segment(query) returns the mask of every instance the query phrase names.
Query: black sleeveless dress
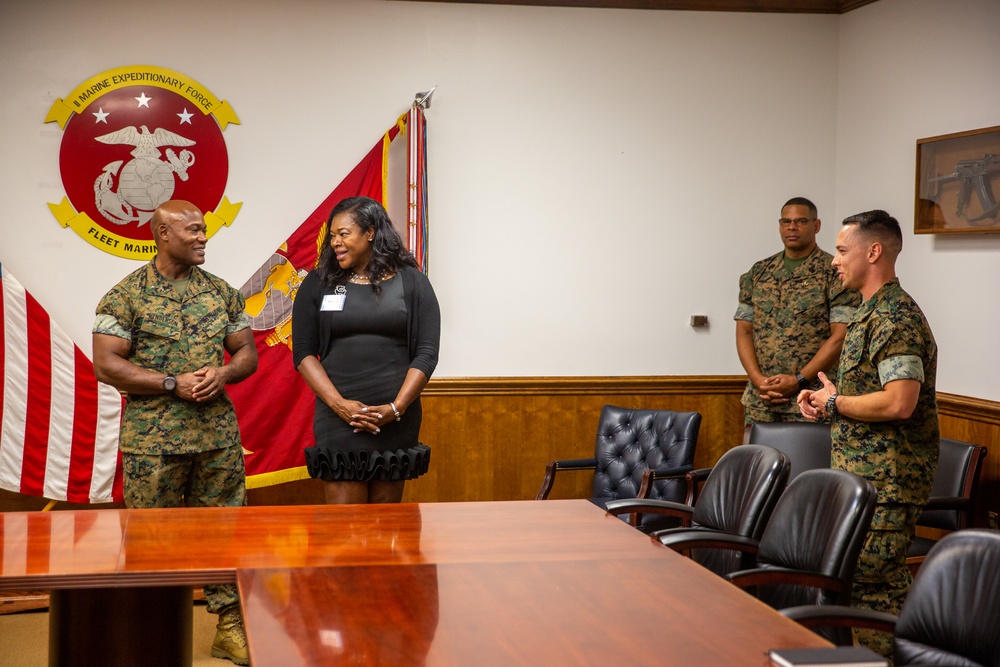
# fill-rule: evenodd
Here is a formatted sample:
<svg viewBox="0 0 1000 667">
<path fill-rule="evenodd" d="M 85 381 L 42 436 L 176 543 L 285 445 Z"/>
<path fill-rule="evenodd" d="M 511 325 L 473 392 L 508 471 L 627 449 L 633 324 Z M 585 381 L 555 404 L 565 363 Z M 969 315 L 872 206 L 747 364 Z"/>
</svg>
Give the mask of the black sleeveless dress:
<svg viewBox="0 0 1000 667">
<path fill-rule="evenodd" d="M 315 315 L 330 332 L 328 348 L 320 353 L 320 361 L 334 385 L 343 397 L 370 405 L 386 405 L 395 399 L 410 366 L 407 336 L 407 315 L 401 278 L 398 274 L 382 283 L 382 295 L 377 300 L 372 285 L 348 283 L 342 309 L 321 307 Z M 310 476 L 328 481 L 395 481 L 411 479 L 428 472 L 430 448 L 418 442 L 422 414 L 419 398 L 408 407 L 400 422 L 390 421 L 382 426 L 378 435 L 367 432 L 358 433 L 317 398 L 314 419 L 315 446 L 305 450 L 307 468 Z M 335 290 L 323 287 L 323 293 L 315 302 L 336 304 L 337 299 L 326 301 Z"/>
</svg>

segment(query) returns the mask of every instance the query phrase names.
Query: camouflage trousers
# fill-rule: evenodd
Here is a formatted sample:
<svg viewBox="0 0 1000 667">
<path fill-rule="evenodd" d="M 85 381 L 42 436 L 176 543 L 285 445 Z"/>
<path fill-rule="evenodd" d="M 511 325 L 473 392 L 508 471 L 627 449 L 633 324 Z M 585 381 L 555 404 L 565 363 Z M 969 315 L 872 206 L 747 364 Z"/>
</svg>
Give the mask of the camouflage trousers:
<svg viewBox="0 0 1000 667">
<path fill-rule="evenodd" d="M 913 578 L 906 564 L 906 554 L 912 542 L 916 523 L 922 508 L 914 505 L 877 505 L 875 516 L 861 552 L 854 580 L 852 596 L 854 606 L 898 615 Z M 892 635 L 885 633 L 864 629 L 853 632 L 857 641 L 889 659 L 891 666 L 893 657 Z"/>
<path fill-rule="evenodd" d="M 122 453 L 124 501 L 128 508 L 208 507 L 215 506 L 242 506 L 246 504 L 245 471 L 242 447 L 237 446 L 194 454 L 154 455 Z M 225 607 L 240 602 L 235 585 L 204 585 L 208 612 L 216 614 Z M 178 549 L 195 548 L 195 545 L 175 545 Z"/>
</svg>

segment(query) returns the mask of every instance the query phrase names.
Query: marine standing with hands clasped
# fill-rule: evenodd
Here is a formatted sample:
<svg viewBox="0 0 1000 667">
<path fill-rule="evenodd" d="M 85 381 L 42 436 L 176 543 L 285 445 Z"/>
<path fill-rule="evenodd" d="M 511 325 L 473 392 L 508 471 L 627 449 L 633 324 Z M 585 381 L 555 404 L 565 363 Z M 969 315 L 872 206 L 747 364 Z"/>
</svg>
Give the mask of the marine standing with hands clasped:
<svg viewBox="0 0 1000 667">
<path fill-rule="evenodd" d="M 310 476 L 323 480 L 327 503 L 387 503 L 401 501 L 405 482 L 428 471 L 430 449 L 418 441 L 422 415 L 419 397 L 437 365 L 440 330 L 440 311 L 432 286 L 404 246 L 381 203 L 366 197 L 352 197 L 337 204 L 331 212 L 317 269 L 311 272 L 300 285 L 293 305 L 293 358 L 296 368 L 317 397 L 314 420 L 315 446 L 305 449 L 306 466 Z"/>
<path fill-rule="evenodd" d="M 150 221 L 157 252 L 152 261 L 130 274 L 101 298 L 93 331 L 94 366 L 97 379 L 113 386 L 126 395 L 119 440 L 122 457 L 125 504 L 130 508 L 197 506 L 241 506 L 245 504 L 245 469 L 240 435 L 233 405 L 225 391 L 225 385 L 243 380 L 257 369 L 257 353 L 241 293 L 219 278 L 198 268 L 205 261 L 206 227 L 202 212 L 187 201 L 171 200 L 156 208 Z M 249 660 L 236 587 L 232 585 L 205 585 L 204 590 L 209 613 L 220 614 L 211 654 L 245 666 Z M 224 351 L 230 354 L 229 363 L 224 363 Z"/>
<path fill-rule="evenodd" d="M 756 263 L 740 277 L 739 304 L 735 315 L 737 352 L 749 379 L 741 401 L 745 409 L 745 426 L 756 422 L 803 421 L 794 399 L 800 390 L 812 386 L 819 372 L 835 368 L 848 322 L 860 300 L 858 293 L 842 286 L 830 264 L 832 256 L 817 247 L 816 236 L 822 226 L 815 205 L 808 199 L 797 197 L 791 199 L 782 207 L 778 227 L 784 247 L 783 251 Z"/>
<path fill-rule="evenodd" d="M 940 439 L 936 393 L 937 346 L 925 316 L 910 295 L 902 289 L 895 271 L 895 261 L 902 248 L 902 234 L 897 220 L 884 211 L 873 210 L 846 218 L 837 239 L 833 263 L 845 287 L 859 290 L 864 300 L 848 326 L 836 384 L 820 373 L 821 389 L 801 391 L 796 403 L 807 419 L 832 418 L 832 467 L 853 472 L 871 481 L 878 491 L 875 513 L 858 562 L 852 593 L 854 606 L 898 614 L 912 579 L 905 560 L 921 512 L 929 497 L 938 459 Z M 893 642 L 888 634 L 866 630 L 858 632 L 859 641 L 891 659 Z"/>
</svg>

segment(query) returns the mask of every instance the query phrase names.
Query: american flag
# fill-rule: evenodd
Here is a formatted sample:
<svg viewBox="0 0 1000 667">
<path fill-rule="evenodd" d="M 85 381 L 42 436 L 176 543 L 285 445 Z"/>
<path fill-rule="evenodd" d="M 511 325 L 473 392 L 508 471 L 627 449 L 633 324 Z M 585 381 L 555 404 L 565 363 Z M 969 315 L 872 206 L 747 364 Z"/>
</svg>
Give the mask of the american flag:
<svg viewBox="0 0 1000 667">
<path fill-rule="evenodd" d="M 118 437 L 122 405 L 121 396 L 115 389 L 97 381 L 91 361 L 50 317 L 46 311 L 4 267 L 0 265 L 0 447 L 0 488 L 24 494 L 77 503 L 122 501 Z"/>
</svg>

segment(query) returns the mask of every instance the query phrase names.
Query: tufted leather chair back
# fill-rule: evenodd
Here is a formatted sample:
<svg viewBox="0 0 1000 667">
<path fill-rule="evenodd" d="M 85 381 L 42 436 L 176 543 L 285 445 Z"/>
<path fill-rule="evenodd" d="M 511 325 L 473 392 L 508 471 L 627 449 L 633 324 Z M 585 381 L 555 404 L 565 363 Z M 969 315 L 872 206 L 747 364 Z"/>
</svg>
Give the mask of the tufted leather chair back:
<svg viewBox="0 0 1000 667">
<path fill-rule="evenodd" d="M 791 461 L 791 470 L 789 480 L 795 479 L 800 473 L 806 470 L 830 468 L 832 444 L 830 429 L 830 425 L 819 422 L 757 422 L 751 426 L 748 439 L 748 443 L 768 445 L 787 454 Z"/>
<path fill-rule="evenodd" d="M 931 549 L 908 594 L 896 624 L 894 636 L 896 665 L 949 665 L 961 667 L 1000 667 L 1000 575 L 1000 535 L 997 531 L 969 529 L 947 534 Z"/>
<path fill-rule="evenodd" d="M 593 483 L 593 497 L 596 502 L 637 497 L 644 471 L 651 468 L 670 468 L 692 465 L 702 416 L 695 412 L 678 412 L 667 410 L 633 409 L 605 405 L 602 410 L 596 439 L 595 454 L 597 462 Z M 683 478 L 655 481 L 649 497 L 680 502 L 684 500 L 686 489 Z"/>
<path fill-rule="evenodd" d="M 831 604 L 851 605 L 850 590 L 858 558 L 871 522 L 877 494 L 875 487 L 868 481 L 853 473 L 841 470 L 820 469 L 803 472 L 789 484 L 779 501 L 761 537 L 757 555 L 757 567 L 781 567 L 817 573 L 843 582 L 843 591 L 838 593 L 810 587 L 787 585 L 760 587 L 756 596 L 777 609 L 800 605 Z"/>
</svg>

